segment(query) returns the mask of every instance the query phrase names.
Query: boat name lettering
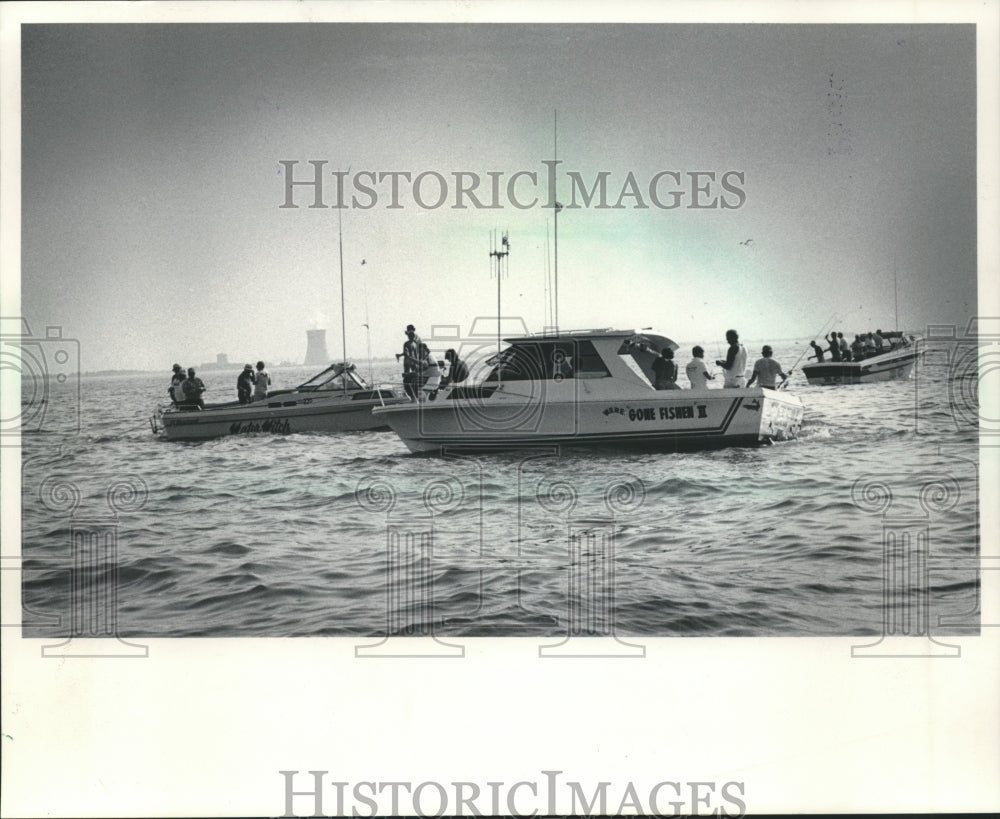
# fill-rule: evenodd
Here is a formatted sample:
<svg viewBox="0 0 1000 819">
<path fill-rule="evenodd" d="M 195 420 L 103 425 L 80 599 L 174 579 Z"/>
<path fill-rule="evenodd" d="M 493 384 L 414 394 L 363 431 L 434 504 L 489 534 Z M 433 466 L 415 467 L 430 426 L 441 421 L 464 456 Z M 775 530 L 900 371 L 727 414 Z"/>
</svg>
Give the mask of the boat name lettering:
<svg viewBox="0 0 1000 819">
<path fill-rule="evenodd" d="M 702 418 L 707 418 L 707 405 L 671 405 L 670 406 L 650 407 L 628 410 L 627 415 L 630 421 L 648 421 Z"/>
<path fill-rule="evenodd" d="M 238 422 L 234 422 L 229 429 L 229 434 L 243 434 L 265 432 L 263 433 L 286 434 L 292 431 L 290 423 L 287 419 L 269 419 L 262 422 L 251 421 L 242 423 Z"/>
</svg>

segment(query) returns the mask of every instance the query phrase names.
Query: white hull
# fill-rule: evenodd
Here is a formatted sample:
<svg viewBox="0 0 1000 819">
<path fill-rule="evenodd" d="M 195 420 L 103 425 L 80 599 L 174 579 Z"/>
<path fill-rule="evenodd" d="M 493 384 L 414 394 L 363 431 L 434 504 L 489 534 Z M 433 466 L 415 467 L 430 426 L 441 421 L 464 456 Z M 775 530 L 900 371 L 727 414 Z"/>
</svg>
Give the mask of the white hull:
<svg viewBox="0 0 1000 819">
<path fill-rule="evenodd" d="M 347 432 L 388 428 L 385 423 L 372 415 L 372 409 L 384 405 L 377 399 L 362 398 L 354 400 L 349 396 L 325 396 L 319 397 L 287 395 L 276 396 L 276 400 L 251 404 L 222 404 L 199 410 L 168 409 L 159 415 L 156 422 L 168 439 L 187 440 L 206 438 L 220 438 L 226 435 L 248 435 L 260 433 L 274 435 L 285 435 L 298 432 Z M 408 399 L 386 397 L 385 404 L 409 403 Z"/>
<path fill-rule="evenodd" d="M 596 381 L 574 380 L 532 385 L 535 395 L 525 395 L 525 382 L 502 386 L 484 398 L 457 398 L 439 397 L 438 401 L 376 409 L 373 414 L 380 421 L 387 423 L 414 453 L 438 452 L 443 448 L 506 449 L 541 445 L 634 447 L 643 449 L 673 451 L 731 446 L 748 446 L 796 437 L 804 414 L 800 399 L 786 393 L 758 388 L 655 391 L 648 388 L 630 395 L 603 380 Z"/>
<path fill-rule="evenodd" d="M 917 358 L 920 353 L 916 347 L 909 346 L 858 361 L 842 362 L 827 361 L 806 365 L 802 369 L 809 383 L 816 386 L 870 383 L 909 378 Z"/>
</svg>

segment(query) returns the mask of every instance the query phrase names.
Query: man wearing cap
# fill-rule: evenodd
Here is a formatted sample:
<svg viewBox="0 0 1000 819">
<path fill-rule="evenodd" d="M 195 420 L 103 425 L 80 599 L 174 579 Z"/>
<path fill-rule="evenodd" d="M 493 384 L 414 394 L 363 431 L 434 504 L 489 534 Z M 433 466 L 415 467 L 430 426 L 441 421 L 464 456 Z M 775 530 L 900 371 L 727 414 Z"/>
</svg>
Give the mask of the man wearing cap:
<svg viewBox="0 0 1000 819">
<path fill-rule="evenodd" d="M 752 386 L 753 382 L 759 378 L 761 388 L 773 390 L 777 388 L 775 383 L 777 374 L 781 376 L 783 385 L 789 376 L 783 372 L 779 363 L 772 358 L 772 348 L 768 345 L 764 345 L 762 349 L 762 357 L 755 362 L 752 374 L 747 384 L 748 387 Z"/>
<path fill-rule="evenodd" d="M 184 402 L 184 396 L 180 389 L 181 384 L 185 378 L 185 373 L 181 365 L 174 363 L 172 370 L 171 384 L 168 388 L 168 392 L 174 404 L 178 405 Z"/>
<path fill-rule="evenodd" d="M 249 404 L 252 399 L 253 386 L 255 382 L 253 368 L 248 362 L 245 366 L 237 379 L 237 383 L 238 399 L 240 404 Z"/>
<path fill-rule="evenodd" d="M 420 337 L 416 334 L 414 325 L 410 324 L 406 327 L 405 334 L 408 340 L 404 343 L 402 353 L 397 356 L 397 361 L 401 356 L 403 360 L 403 375 L 404 389 L 409 396 L 414 399 L 418 398 L 419 383 L 418 385 L 419 376 L 423 368 L 422 343 Z"/>
</svg>

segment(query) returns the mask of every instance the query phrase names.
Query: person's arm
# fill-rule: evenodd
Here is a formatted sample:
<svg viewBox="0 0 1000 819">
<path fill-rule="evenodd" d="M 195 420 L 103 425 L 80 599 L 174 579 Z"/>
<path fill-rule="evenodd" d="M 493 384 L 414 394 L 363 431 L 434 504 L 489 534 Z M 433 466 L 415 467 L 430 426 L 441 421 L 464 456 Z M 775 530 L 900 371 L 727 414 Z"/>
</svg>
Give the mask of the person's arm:
<svg viewBox="0 0 1000 819">
<path fill-rule="evenodd" d="M 747 382 L 747 387 L 750 387 L 758 377 L 758 366 L 755 364 L 752 374 L 750 378 Z"/>
</svg>

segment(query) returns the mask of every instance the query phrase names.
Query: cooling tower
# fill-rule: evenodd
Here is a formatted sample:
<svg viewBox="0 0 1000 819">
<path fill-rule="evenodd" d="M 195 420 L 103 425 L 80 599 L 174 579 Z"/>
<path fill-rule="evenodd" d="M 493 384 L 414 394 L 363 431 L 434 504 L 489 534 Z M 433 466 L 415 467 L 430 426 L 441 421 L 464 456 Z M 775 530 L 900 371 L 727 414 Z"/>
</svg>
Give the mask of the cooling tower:
<svg viewBox="0 0 1000 819">
<path fill-rule="evenodd" d="M 326 331 L 321 329 L 319 330 L 307 330 L 308 345 L 304 363 L 307 365 L 327 365 L 330 361 L 326 347 L 325 335 Z"/>
</svg>

